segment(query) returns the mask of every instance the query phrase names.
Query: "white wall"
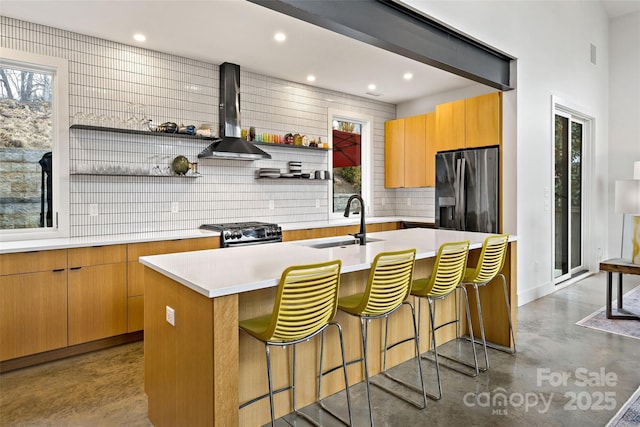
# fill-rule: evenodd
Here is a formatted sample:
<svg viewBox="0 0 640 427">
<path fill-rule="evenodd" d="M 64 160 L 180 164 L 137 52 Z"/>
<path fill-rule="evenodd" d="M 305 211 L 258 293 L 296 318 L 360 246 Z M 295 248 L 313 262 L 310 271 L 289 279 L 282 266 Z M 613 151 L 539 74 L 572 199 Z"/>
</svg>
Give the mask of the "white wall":
<svg viewBox="0 0 640 427">
<path fill-rule="evenodd" d="M 610 23 L 610 41 L 611 45 L 610 60 L 610 143 L 608 156 L 609 180 L 605 184 L 608 190 L 608 208 L 609 222 L 608 255 L 612 257 L 620 256 L 622 223 L 622 215 L 614 212 L 614 184 L 616 179 L 631 179 L 633 174 L 633 161 L 640 161 L 640 12 L 613 19 Z"/>
<path fill-rule="evenodd" d="M 504 176 L 504 180 L 517 182 L 513 198 L 505 201 L 505 220 L 517 227 L 518 243 L 518 292 L 520 305 L 553 291 L 552 228 L 551 209 L 545 207 L 545 201 L 553 203 L 552 161 L 553 157 L 552 132 L 552 96 L 557 96 L 595 119 L 595 133 L 593 153 L 596 160 L 592 172 L 598 185 L 592 214 L 593 224 L 603 224 L 607 219 L 607 190 L 609 111 L 609 44 L 608 19 L 600 2 L 481 1 L 431 1 L 407 0 L 411 6 L 465 33 L 517 58 L 517 91 L 511 94 L 507 108 L 514 108 L 516 123 L 504 123 L 510 128 L 516 127 L 515 138 L 505 136 L 503 143 L 516 163 Z M 586 244 L 594 249 L 587 255 L 594 258 L 598 247 L 605 248 L 607 228 L 599 227 Z M 598 58 L 597 65 L 590 64 L 590 44 L 597 46 Z M 398 111 L 405 111 L 403 106 L 399 106 Z"/>
</svg>

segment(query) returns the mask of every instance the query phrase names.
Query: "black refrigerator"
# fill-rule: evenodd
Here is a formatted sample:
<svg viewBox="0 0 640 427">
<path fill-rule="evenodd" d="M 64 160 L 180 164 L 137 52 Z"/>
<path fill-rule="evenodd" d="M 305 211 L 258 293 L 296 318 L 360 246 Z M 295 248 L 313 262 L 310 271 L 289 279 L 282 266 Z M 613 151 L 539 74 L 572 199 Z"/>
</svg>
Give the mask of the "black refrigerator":
<svg viewBox="0 0 640 427">
<path fill-rule="evenodd" d="M 491 233 L 497 233 L 499 229 L 499 147 L 491 147 L 438 152 L 436 156 L 435 218 L 436 228 Z"/>
</svg>

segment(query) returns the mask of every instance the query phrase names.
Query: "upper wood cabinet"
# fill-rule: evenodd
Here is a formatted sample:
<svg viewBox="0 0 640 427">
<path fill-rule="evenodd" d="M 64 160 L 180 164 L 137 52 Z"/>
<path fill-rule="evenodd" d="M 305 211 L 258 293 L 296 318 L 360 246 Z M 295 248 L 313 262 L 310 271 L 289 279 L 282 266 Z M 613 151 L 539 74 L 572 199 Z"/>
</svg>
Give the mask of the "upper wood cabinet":
<svg viewBox="0 0 640 427">
<path fill-rule="evenodd" d="M 442 104 L 436 106 L 436 132 L 437 136 L 436 143 L 436 152 L 457 149 L 465 147 L 465 99 Z"/>
<path fill-rule="evenodd" d="M 408 188 L 423 187 L 427 185 L 426 180 L 425 165 L 427 157 L 426 136 L 426 115 L 412 116 L 405 119 L 404 179 L 404 187 Z"/>
<path fill-rule="evenodd" d="M 404 187 L 404 170 L 405 148 L 404 139 L 405 141 L 405 119 L 398 119 L 385 122 L 385 187 L 390 188 Z"/>
<path fill-rule="evenodd" d="M 436 152 L 441 151 L 501 145 L 502 123 L 501 117 L 502 103 L 502 92 L 495 92 L 489 94 L 439 105 L 436 108 Z"/>
<path fill-rule="evenodd" d="M 501 115 L 502 105 L 502 91 L 467 99 L 465 101 L 465 148 L 471 148 L 501 145 L 502 125 Z"/>
<path fill-rule="evenodd" d="M 433 186 L 435 181 L 434 172 L 434 147 L 430 145 L 429 139 L 435 125 L 435 115 L 426 114 L 389 121 L 385 122 L 385 188 L 412 188 Z"/>
</svg>

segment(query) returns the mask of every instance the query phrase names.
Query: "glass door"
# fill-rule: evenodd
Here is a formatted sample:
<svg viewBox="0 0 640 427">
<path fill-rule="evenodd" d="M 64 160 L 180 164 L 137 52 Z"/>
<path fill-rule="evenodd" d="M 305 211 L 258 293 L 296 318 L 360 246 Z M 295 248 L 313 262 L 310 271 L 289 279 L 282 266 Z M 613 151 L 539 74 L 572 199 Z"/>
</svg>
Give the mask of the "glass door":
<svg viewBox="0 0 640 427">
<path fill-rule="evenodd" d="M 573 274 L 583 270 L 583 197 L 582 193 L 583 183 L 583 152 L 585 123 L 573 116 L 560 112 L 555 113 L 554 144 L 555 161 L 554 186 L 555 190 L 554 211 L 554 282 L 557 284 L 570 278 Z"/>
</svg>

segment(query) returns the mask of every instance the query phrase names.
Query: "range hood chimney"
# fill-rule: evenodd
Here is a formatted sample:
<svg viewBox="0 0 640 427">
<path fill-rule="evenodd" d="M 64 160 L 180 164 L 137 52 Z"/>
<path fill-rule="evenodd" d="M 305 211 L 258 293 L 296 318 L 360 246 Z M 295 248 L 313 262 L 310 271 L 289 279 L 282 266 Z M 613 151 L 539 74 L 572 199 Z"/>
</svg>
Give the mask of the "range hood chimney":
<svg viewBox="0 0 640 427">
<path fill-rule="evenodd" d="M 219 103 L 219 138 L 199 154 L 197 158 L 223 158 L 239 160 L 250 160 L 271 159 L 270 155 L 257 147 L 252 143 L 241 138 L 240 123 L 240 67 L 235 64 L 225 62 L 219 66 L 220 72 L 220 81 L 219 88 L 220 94 Z"/>
</svg>

